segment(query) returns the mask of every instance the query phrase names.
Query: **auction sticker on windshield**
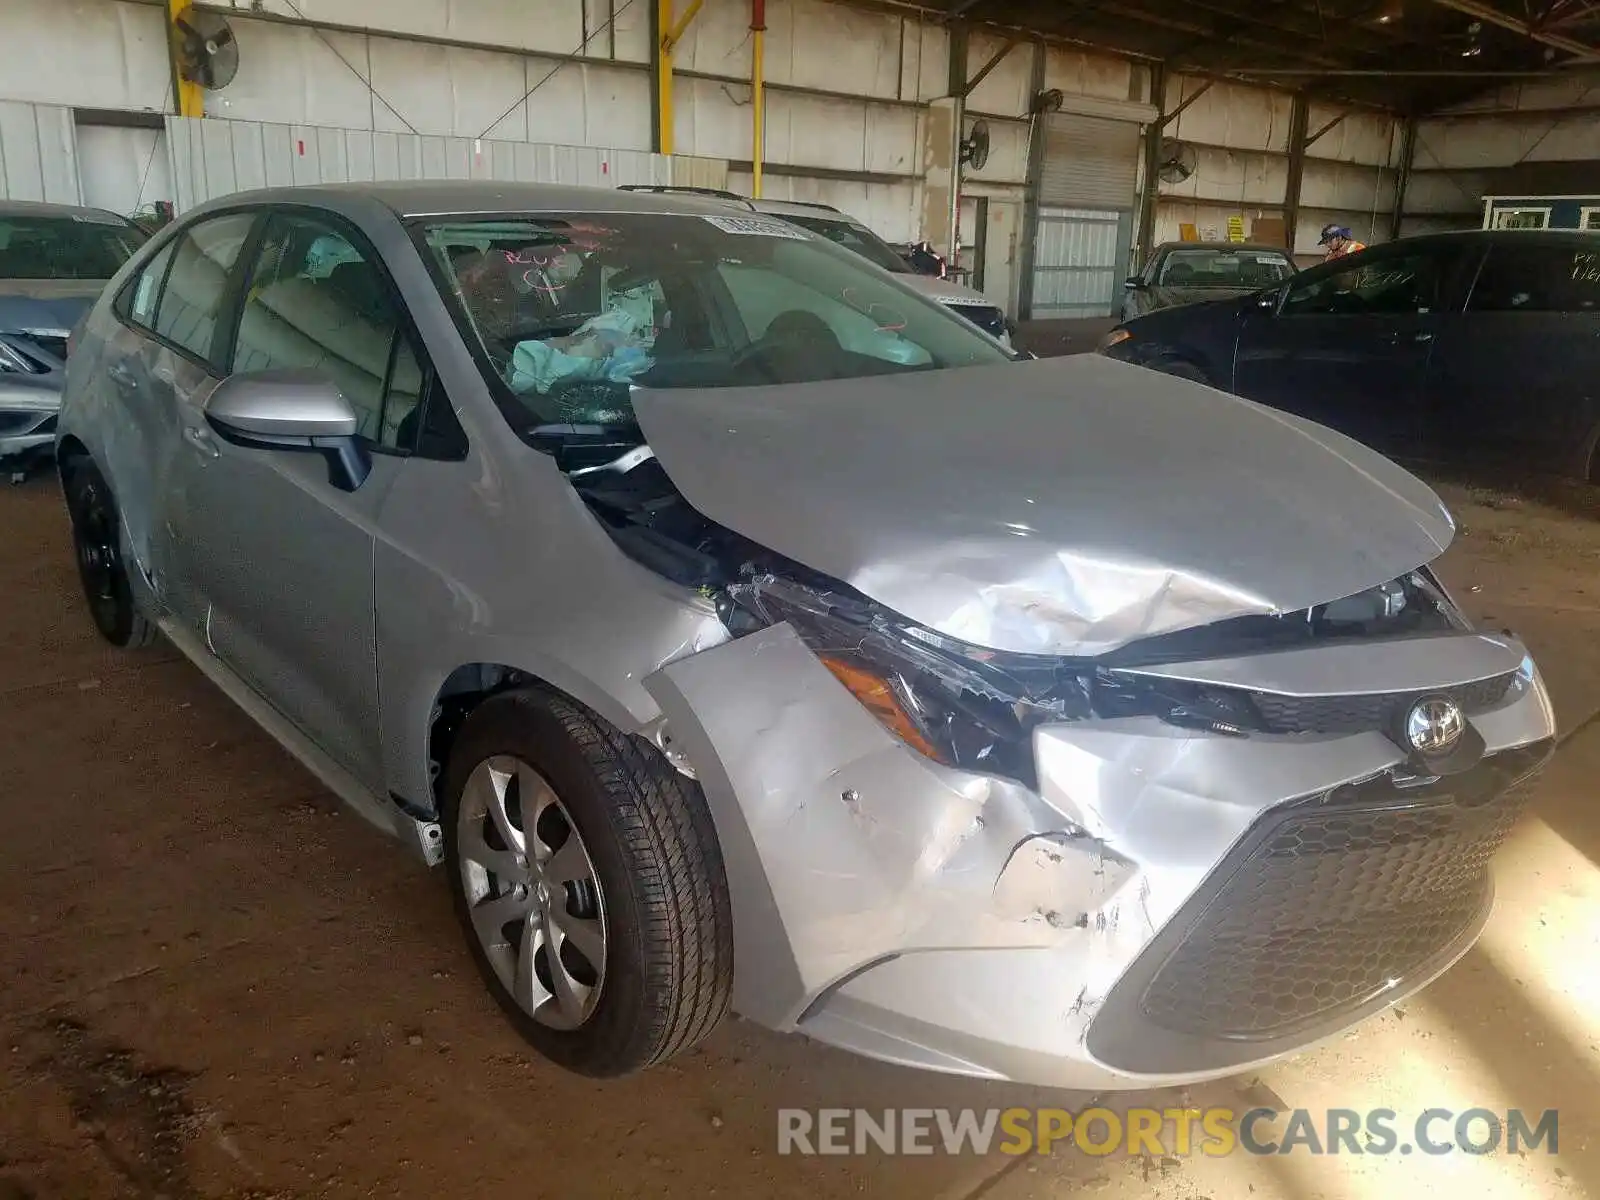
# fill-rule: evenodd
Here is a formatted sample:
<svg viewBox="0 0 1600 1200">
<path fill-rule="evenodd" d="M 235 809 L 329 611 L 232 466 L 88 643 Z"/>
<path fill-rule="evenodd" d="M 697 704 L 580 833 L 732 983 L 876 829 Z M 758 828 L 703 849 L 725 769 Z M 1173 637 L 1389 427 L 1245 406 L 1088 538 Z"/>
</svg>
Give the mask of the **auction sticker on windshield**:
<svg viewBox="0 0 1600 1200">
<path fill-rule="evenodd" d="M 703 216 L 704 219 L 726 233 L 784 238 L 796 240 L 808 240 L 809 235 L 795 227 L 783 222 L 751 217 Z"/>
</svg>

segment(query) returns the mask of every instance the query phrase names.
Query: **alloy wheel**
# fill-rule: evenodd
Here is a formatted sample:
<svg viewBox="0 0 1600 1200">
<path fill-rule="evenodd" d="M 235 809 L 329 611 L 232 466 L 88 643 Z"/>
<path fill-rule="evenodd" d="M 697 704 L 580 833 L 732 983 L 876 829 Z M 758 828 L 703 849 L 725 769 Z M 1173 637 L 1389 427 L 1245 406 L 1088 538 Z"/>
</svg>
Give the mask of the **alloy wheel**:
<svg viewBox="0 0 1600 1200">
<path fill-rule="evenodd" d="M 456 838 L 458 865 L 474 931 L 495 973 L 521 1009 L 539 1023 L 560 1031 L 583 1026 L 596 1010 L 604 981 L 607 941 L 604 900 L 588 850 L 570 814 L 545 779 L 529 764 L 513 756 L 494 756 L 478 764 L 467 781 L 458 807 Z"/>
</svg>

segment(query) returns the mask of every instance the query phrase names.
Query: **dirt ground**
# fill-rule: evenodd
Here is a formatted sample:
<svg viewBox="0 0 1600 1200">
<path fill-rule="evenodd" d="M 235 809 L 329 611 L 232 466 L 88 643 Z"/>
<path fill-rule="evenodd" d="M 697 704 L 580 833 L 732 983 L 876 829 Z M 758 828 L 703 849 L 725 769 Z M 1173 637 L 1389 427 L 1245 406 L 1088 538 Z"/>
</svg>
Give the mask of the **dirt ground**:
<svg viewBox="0 0 1600 1200">
<path fill-rule="evenodd" d="M 1076 1195 L 1230 1199 L 1385 1197 L 1441 1183 L 1463 1197 L 1600 1196 L 1600 1157 L 1591 1150 L 1600 1062 L 1596 1044 L 1600 824 L 1593 807 L 1600 729 L 1586 727 L 1600 700 L 1600 502 L 1584 488 L 1443 486 L 1465 532 L 1448 556 L 1448 579 L 1477 616 L 1525 635 L 1552 682 L 1565 743 L 1528 819 L 1504 854 L 1498 913 L 1482 945 L 1447 977 L 1399 1011 L 1257 1078 L 1208 1085 L 1185 1100 L 1242 1107 L 1266 1094 L 1291 1107 L 1561 1109 L 1560 1153 L 1451 1158 L 1124 1159 L 1059 1150 L 1050 1158 L 779 1157 L 775 1132 L 778 1107 L 997 1106 L 1082 1100 L 887 1068 L 731 1020 L 695 1055 L 639 1078 L 602 1085 L 574 1079 L 531 1058 L 501 1019 L 474 975 L 440 879 L 351 815 L 170 649 L 122 657 L 97 642 L 77 593 L 61 505 L 50 478 L 0 492 L 0 760 L 6 771 L 0 882 L 0 1200 L 287 1200 L 314 1197 L 871 1196 L 1007 1200 Z"/>
</svg>

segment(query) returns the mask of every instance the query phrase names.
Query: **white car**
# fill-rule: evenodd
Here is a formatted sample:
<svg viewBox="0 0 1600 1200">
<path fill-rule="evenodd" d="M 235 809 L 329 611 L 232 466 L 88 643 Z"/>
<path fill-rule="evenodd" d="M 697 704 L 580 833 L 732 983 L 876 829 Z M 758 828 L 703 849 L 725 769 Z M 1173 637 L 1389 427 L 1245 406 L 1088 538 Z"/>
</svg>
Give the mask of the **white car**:
<svg viewBox="0 0 1600 1200">
<path fill-rule="evenodd" d="M 952 281 L 915 272 L 902 255 L 862 223 L 835 207 L 819 203 L 752 199 L 727 191 L 689 187 L 636 185 L 621 190 L 693 194 L 723 199 L 760 213 L 777 216 L 859 254 L 876 265 L 899 276 L 904 283 L 944 305 L 1001 342 L 1011 348 L 1011 323 L 1002 308 L 982 293 Z"/>
</svg>

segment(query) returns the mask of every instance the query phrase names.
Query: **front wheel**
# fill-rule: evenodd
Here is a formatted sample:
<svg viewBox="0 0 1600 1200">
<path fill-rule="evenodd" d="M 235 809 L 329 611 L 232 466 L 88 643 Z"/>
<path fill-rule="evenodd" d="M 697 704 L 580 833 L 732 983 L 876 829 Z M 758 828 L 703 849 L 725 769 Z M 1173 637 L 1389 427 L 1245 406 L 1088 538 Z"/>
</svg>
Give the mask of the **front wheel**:
<svg viewBox="0 0 1600 1200">
<path fill-rule="evenodd" d="M 156 640 L 158 630 L 139 610 L 134 600 L 122 552 L 120 513 L 104 477 L 91 460 L 84 458 L 70 462 L 65 468 L 63 481 L 81 584 L 95 624 L 102 636 L 114 646 L 129 649 L 143 648 Z"/>
<path fill-rule="evenodd" d="M 614 1078 L 662 1061 L 703 1040 L 727 1012 L 732 984 L 732 920 L 725 873 L 708 807 L 697 785 L 680 775 L 647 744 L 629 737 L 563 696 L 521 688 L 486 699 L 467 719 L 449 755 L 443 816 L 446 856 L 455 905 L 484 982 L 527 1040 L 545 1057 L 582 1075 Z"/>
</svg>

